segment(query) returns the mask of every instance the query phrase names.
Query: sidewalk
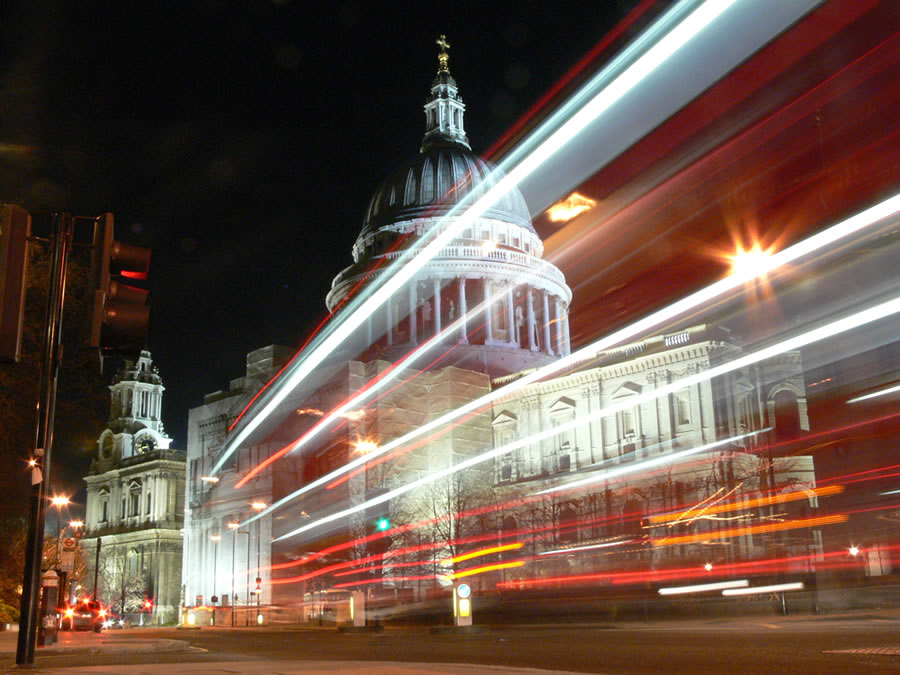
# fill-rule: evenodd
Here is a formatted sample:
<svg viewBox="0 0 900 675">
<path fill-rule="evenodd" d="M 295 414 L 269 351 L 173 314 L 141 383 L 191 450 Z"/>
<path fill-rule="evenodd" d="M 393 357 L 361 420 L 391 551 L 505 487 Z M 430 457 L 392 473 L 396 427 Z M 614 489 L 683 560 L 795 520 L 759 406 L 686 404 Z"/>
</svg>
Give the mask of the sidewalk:
<svg viewBox="0 0 900 675">
<path fill-rule="evenodd" d="M 186 641 L 175 639 L 154 639 L 137 637 L 132 634 L 124 635 L 118 634 L 114 631 L 97 634 L 92 632 L 75 632 L 63 631 L 58 633 L 59 639 L 55 645 L 35 647 L 35 655 L 97 654 L 102 653 L 133 653 L 190 651 L 190 646 Z M 0 631 L 0 654 L 7 656 L 16 654 L 19 631 L 12 631 Z"/>
</svg>

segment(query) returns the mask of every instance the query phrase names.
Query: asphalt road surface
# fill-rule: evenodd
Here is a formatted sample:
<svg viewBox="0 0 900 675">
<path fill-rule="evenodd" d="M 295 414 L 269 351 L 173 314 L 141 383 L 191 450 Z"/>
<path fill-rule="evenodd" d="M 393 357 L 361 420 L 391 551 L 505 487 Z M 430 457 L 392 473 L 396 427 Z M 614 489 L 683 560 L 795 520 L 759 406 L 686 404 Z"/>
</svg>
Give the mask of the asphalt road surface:
<svg viewBox="0 0 900 675">
<path fill-rule="evenodd" d="M 190 649 L 174 651 L 119 651 L 54 655 L 38 653 L 35 664 L 38 670 L 78 667 L 175 663 L 269 661 L 273 662 L 354 661 L 457 663 L 601 673 L 809 673 L 900 672 L 900 617 L 875 613 L 863 616 L 734 619 L 684 622 L 620 623 L 563 626 L 485 627 L 478 633 L 430 632 L 424 628 L 390 628 L 380 633 L 338 633 L 335 629 L 269 628 L 135 629 L 116 632 L 119 641 L 157 639 L 188 641 Z M 78 634 L 75 639 L 89 643 L 92 634 Z M 120 672 L 140 672 L 123 668 Z"/>
</svg>

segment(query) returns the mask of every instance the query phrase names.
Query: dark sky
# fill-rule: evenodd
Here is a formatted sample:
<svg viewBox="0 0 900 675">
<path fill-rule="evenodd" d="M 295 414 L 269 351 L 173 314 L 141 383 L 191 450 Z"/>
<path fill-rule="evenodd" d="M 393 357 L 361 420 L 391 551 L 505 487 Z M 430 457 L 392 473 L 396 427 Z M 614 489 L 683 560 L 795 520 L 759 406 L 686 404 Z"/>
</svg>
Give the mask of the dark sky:
<svg viewBox="0 0 900 675">
<path fill-rule="evenodd" d="M 154 248 L 150 286 L 152 309 L 149 345 L 167 385 L 163 418 L 178 447 L 184 447 L 188 408 L 201 404 L 203 394 L 227 387 L 229 379 L 243 375 L 245 352 L 270 343 L 298 345 L 325 314 L 324 299 L 332 278 L 347 264 L 371 192 L 389 170 L 417 152 L 424 128 L 422 105 L 436 68 L 435 38 L 443 32 L 452 46 L 450 66 L 467 104 L 466 126 L 474 151 L 482 151 L 610 29 L 634 2 L 626 0 L 587 2 L 317 2 L 213 0 L 173 2 L 43 2 L 2 3 L 0 43 L 0 198 L 34 209 L 64 209 L 80 215 L 115 213 L 117 239 Z"/>
</svg>

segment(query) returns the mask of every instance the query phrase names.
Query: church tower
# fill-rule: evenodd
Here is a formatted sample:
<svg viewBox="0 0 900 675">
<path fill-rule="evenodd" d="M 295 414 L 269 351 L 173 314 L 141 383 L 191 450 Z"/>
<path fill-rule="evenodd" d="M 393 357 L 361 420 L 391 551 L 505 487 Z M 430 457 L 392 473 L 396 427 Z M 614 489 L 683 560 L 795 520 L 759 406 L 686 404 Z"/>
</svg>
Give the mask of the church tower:
<svg viewBox="0 0 900 675">
<path fill-rule="evenodd" d="M 436 255 L 384 306 L 383 313 L 370 319 L 366 329 L 372 346 L 368 357 L 395 361 L 456 322 L 459 327 L 439 340 L 448 350 L 439 367 L 452 365 L 496 377 L 543 365 L 569 353 L 568 309 L 572 295 L 560 269 L 542 258 L 543 245 L 533 226 L 523 195 L 513 187 Z M 388 176 L 375 191 L 369 203 L 361 231 L 352 249 L 354 263 L 336 277 L 325 302 L 332 312 L 358 287 L 382 275 L 402 250 L 424 246 L 430 236 L 448 227 L 460 203 L 469 203 L 501 181 L 504 172 L 472 152 L 464 127 L 465 106 L 449 67 L 449 44 L 443 35 L 438 40 L 438 68 L 425 104 L 425 133 L 419 153 Z"/>
<path fill-rule="evenodd" d="M 163 383 L 149 351 L 143 350 L 136 361 L 128 361 L 118 371 L 110 388 L 111 401 L 108 425 L 97 440 L 98 450 L 87 477 L 86 532 L 82 542 L 89 571 L 83 586 L 92 586 L 97 561 L 97 596 L 117 614 L 138 623 L 166 623 L 176 620 L 180 597 L 185 465 L 185 451 L 172 449 L 161 419 Z M 152 602 L 152 613 L 148 617 L 144 607 L 145 599 Z"/>
</svg>

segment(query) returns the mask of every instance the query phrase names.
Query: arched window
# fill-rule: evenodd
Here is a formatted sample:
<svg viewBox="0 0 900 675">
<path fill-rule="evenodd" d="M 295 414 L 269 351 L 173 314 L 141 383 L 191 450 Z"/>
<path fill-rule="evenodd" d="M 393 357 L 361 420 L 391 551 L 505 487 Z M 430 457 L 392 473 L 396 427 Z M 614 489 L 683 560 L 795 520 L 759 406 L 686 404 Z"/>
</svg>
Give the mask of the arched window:
<svg viewBox="0 0 900 675">
<path fill-rule="evenodd" d="M 564 506 L 559 513 L 559 540 L 560 544 L 572 544 L 577 543 L 578 539 L 577 516 L 575 509 L 570 506 Z"/>
<path fill-rule="evenodd" d="M 435 173 L 434 168 L 430 160 L 426 160 L 422 172 L 422 203 L 429 203 L 435 199 Z"/>
<path fill-rule="evenodd" d="M 777 393 L 774 398 L 775 430 L 777 439 L 782 440 L 794 438 L 800 433 L 800 418 L 798 401 L 796 396 L 791 391 L 783 390 Z"/>
</svg>

